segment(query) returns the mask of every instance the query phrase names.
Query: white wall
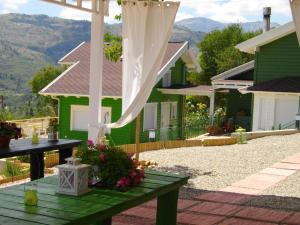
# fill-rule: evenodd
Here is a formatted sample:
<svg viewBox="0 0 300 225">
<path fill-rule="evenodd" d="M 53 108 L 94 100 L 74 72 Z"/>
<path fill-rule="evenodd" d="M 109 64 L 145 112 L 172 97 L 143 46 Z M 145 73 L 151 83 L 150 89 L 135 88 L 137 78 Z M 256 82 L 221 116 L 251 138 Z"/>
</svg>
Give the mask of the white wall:
<svg viewBox="0 0 300 225">
<path fill-rule="evenodd" d="M 253 124 L 252 129 L 253 131 L 264 130 L 271 130 L 273 126 L 278 126 L 279 124 L 283 125 L 294 120 L 296 115 L 298 111 L 299 103 L 299 96 L 295 95 L 282 94 L 264 93 L 254 93 L 253 116 Z"/>
</svg>

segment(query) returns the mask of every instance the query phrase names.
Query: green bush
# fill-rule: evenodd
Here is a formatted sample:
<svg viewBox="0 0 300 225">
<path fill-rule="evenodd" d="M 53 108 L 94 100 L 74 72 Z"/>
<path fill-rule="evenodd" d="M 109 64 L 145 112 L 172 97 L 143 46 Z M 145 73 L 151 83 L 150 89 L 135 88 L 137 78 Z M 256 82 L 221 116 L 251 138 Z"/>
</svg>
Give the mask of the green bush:
<svg viewBox="0 0 300 225">
<path fill-rule="evenodd" d="M 6 160 L 5 163 L 3 170 L 2 174 L 3 173 L 6 177 L 11 177 L 16 176 L 23 175 L 23 172 L 21 167 L 13 162 L 8 160 Z"/>
</svg>

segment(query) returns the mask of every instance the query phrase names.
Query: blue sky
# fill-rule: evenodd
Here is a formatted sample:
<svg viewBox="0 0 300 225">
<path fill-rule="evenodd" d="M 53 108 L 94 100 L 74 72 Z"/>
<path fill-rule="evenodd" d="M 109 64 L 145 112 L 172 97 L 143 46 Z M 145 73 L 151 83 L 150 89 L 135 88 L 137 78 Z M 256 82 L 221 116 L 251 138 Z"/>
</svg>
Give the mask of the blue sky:
<svg viewBox="0 0 300 225">
<path fill-rule="evenodd" d="M 177 21 L 183 19 L 199 16 L 205 17 L 222 22 L 236 22 L 257 21 L 262 19 L 262 8 L 266 6 L 272 6 L 272 21 L 282 24 L 291 21 L 291 16 L 289 4 L 289 0 L 181 0 L 181 6 L 176 19 Z M 71 19 L 89 19 L 90 15 L 76 10 L 63 8 L 58 6 L 43 2 L 40 0 L 0 0 L 1 3 L 0 8 L 0 13 L 14 13 L 37 14 L 45 14 L 50 16 L 54 16 Z M 112 17 L 106 18 L 106 22 L 113 23 L 114 21 L 112 16 L 120 12 L 120 7 L 118 7 L 115 1 L 111 0 L 110 9 Z"/>
</svg>

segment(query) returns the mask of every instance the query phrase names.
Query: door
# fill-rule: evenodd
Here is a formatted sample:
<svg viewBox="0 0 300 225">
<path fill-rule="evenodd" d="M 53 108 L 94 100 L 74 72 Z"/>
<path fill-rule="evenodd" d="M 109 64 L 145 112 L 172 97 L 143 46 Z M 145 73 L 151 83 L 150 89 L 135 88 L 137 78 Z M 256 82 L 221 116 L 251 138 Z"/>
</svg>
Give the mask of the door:
<svg viewBox="0 0 300 225">
<path fill-rule="evenodd" d="M 160 135 L 160 139 L 163 140 L 168 140 L 169 138 L 169 134 L 170 120 L 170 116 L 171 104 L 168 102 L 164 102 L 162 103 L 161 104 L 161 120 Z"/>
</svg>

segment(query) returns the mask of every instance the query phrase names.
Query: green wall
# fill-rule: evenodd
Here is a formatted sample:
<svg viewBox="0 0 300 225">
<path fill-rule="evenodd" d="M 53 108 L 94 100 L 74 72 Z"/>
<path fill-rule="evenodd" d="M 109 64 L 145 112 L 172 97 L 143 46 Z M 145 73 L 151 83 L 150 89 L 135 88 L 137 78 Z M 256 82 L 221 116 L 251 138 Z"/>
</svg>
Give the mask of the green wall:
<svg viewBox="0 0 300 225">
<path fill-rule="evenodd" d="M 87 140 L 88 135 L 86 131 L 70 131 L 70 117 L 71 105 L 88 105 L 88 97 L 60 97 L 60 109 L 59 113 L 60 123 L 60 137 L 63 138 Z M 164 95 L 156 89 L 162 87 L 162 81 L 159 81 L 156 85 L 151 94 L 147 102 L 154 102 L 158 103 L 165 102 L 177 102 L 177 120 L 171 120 L 170 123 L 174 129 L 169 131 L 169 135 L 170 139 L 176 139 L 182 136 L 182 122 L 184 103 L 184 96 L 174 95 Z M 111 134 L 107 135 L 107 139 L 113 144 L 117 145 L 133 143 L 135 142 L 135 121 L 126 126 L 122 128 L 114 129 L 111 130 Z M 172 69 L 172 85 L 179 85 L 185 83 L 185 68 L 184 63 L 180 60 L 178 60 L 175 65 Z M 122 100 L 120 99 L 105 98 L 102 102 L 103 107 L 107 106 L 112 108 L 112 122 L 116 122 L 121 115 L 122 104 Z M 143 110 L 141 113 L 141 125 L 140 142 L 149 142 L 149 131 L 143 131 Z M 161 133 L 159 133 L 161 118 L 161 104 L 158 104 L 157 122 L 157 126 L 158 130 L 156 133 L 156 137 L 159 138 Z"/>
<path fill-rule="evenodd" d="M 255 54 L 255 71 L 254 75 L 255 79 L 255 83 L 259 83 L 270 80 L 283 77 L 292 76 L 300 76 L 300 65 L 299 61 L 300 57 L 300 51 L 299 44 L 297 39 L 296 32 L 286 36 L 261 47 L 259 51 Z"/>
</svg>

